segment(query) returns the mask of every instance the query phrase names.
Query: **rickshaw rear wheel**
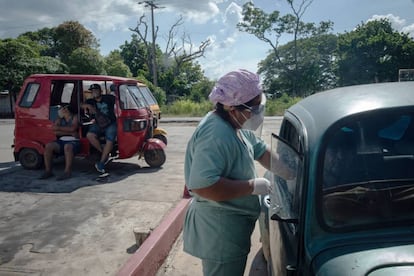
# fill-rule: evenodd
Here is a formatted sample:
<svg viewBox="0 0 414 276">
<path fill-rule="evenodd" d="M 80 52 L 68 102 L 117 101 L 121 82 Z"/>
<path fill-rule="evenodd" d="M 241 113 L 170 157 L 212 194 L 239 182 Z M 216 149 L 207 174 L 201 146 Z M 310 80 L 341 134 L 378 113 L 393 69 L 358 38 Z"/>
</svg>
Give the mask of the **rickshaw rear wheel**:
<svg viewBox="0 0 414 276">
<path fill-rule="evenodd" d="M 165 135 L 159 134 L 154 135 L 153 137 L 158 139 L 162 141 L 166 146 L 167 144 L 167 137 Z"/>
<path fill-rule="evenodd" d="M 156 167 L 156 168 L 161 166 L 165 163 L 166 159 L 166 157 L 165 153 L 163 149 L 151 149 L 153 150 L 148 150 L 144 152 L 144 158 L 147 164 L 151 167 Z"/>
<path fill-rule="evenodd" d="M 23 168 L 31 170 L 39 169 L 43 164 L 43 157 L 34 149 L 29 148 L 25 148 L 20 151 L 19 156 L 19 161 Z"/>
</svg>

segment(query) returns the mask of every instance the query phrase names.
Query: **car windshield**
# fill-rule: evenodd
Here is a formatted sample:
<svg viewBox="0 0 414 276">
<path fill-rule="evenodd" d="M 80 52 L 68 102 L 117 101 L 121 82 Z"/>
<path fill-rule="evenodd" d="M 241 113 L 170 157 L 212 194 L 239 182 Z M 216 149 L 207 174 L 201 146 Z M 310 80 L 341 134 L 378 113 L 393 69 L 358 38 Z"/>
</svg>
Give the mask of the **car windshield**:
<svg viewBox="0 0 414 276">
<path fill-rule="evenodd" d="M 323 156 L 321 177 L 322 197 L 322 210 L 324 223 L 328 226 L 333 228 L 379 226 L 409 222 L 414 220 L 414 112 L 390 112 L 378 111 L 349 120 L 338 126 L 332 131 Z"/>
<path fill-rule="evenodd" d="M 135 109 L 147 107 L 148 105 L 138 88 L 137 86 L 133 85 L 120 85 L 119 91 L 120 95 L 120 104 L 122 109 Z"/>
</svg>

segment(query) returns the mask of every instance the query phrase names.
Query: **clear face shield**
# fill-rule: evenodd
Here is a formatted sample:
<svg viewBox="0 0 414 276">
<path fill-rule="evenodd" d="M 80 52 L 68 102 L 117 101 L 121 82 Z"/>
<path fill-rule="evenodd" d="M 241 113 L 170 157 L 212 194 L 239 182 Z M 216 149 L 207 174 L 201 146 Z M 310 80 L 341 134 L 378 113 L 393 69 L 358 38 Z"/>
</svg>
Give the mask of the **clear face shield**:
<svg viewBox="0 0 414 276">
<path fill-rule="evenodd" d="M 261 97 L 261 103 L 258 105 L 253 106 L 249 107 L 249 106 L 243 104 L 243 106 L 251 112 L 250 118 L 247 119 L 242 126 L 243 129 L 248 129 L 254 131 L 254 132 L 257 137 L 261 137 L 262 133 L 264 117 L 265 112 L 266 98 L 264 94 L 265 93 L 262 93 Z"/>
</svg>

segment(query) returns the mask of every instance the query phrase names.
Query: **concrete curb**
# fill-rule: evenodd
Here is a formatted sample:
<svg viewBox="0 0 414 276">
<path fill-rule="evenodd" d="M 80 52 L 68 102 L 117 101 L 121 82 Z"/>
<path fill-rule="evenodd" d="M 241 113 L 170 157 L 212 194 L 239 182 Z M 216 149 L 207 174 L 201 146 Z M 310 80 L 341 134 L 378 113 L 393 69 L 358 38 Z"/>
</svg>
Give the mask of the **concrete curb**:
<svg viewBox="0 0 414 276">
<path fill-rule="evenodd" d="M 117 275 L 120 276 L 132 276 L 155 275 L 169 253 L 173 244 L 180 233 L 182 229 L 186 210 L 192 198 L 183 198 L 176 206 L 162 221 L 147 238 L 133 255 L 120 270 Z"/>
</svg>

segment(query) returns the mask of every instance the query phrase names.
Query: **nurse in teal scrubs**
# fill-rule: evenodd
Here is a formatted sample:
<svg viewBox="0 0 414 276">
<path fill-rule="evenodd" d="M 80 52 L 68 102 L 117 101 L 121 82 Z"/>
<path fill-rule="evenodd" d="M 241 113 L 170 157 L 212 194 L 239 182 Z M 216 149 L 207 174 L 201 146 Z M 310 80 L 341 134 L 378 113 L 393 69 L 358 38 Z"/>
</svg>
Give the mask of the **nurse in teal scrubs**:
<svg viewBox="0 0 414 276">
<path fill-rule="evenodd" d="M 270 151 L 262 140 L 254 135 L 254 131 L 263 123 L 265 98 L 262 92 L 258 75 L 246 70 L 239 70 L 230 72 L 219 79 L 208 97 L 215 105 L 215 110 L 207 114 L 201 121 L 187 145 L 185 160 L 185 177 L 186 185 L 193 198 L 186 215 L 183 233 L 184 239 L 184 251 L 202 260 L 203 272 L 204 276 L 231 276 L 243 275 L 245 268 L 247 256 L 250 250 L 250 238 L 260 211 L 259 194 L 268 194 L 271 186 L 267 179 L 257 177 L 254 160 L 256 160 L 266 168 L 270 168 Z M 278 174 L 284 178 L 289 178 L 289 172 L 280 162 Z M 271 162 L 279 162 L 275 158 Z"/>
</svg>

